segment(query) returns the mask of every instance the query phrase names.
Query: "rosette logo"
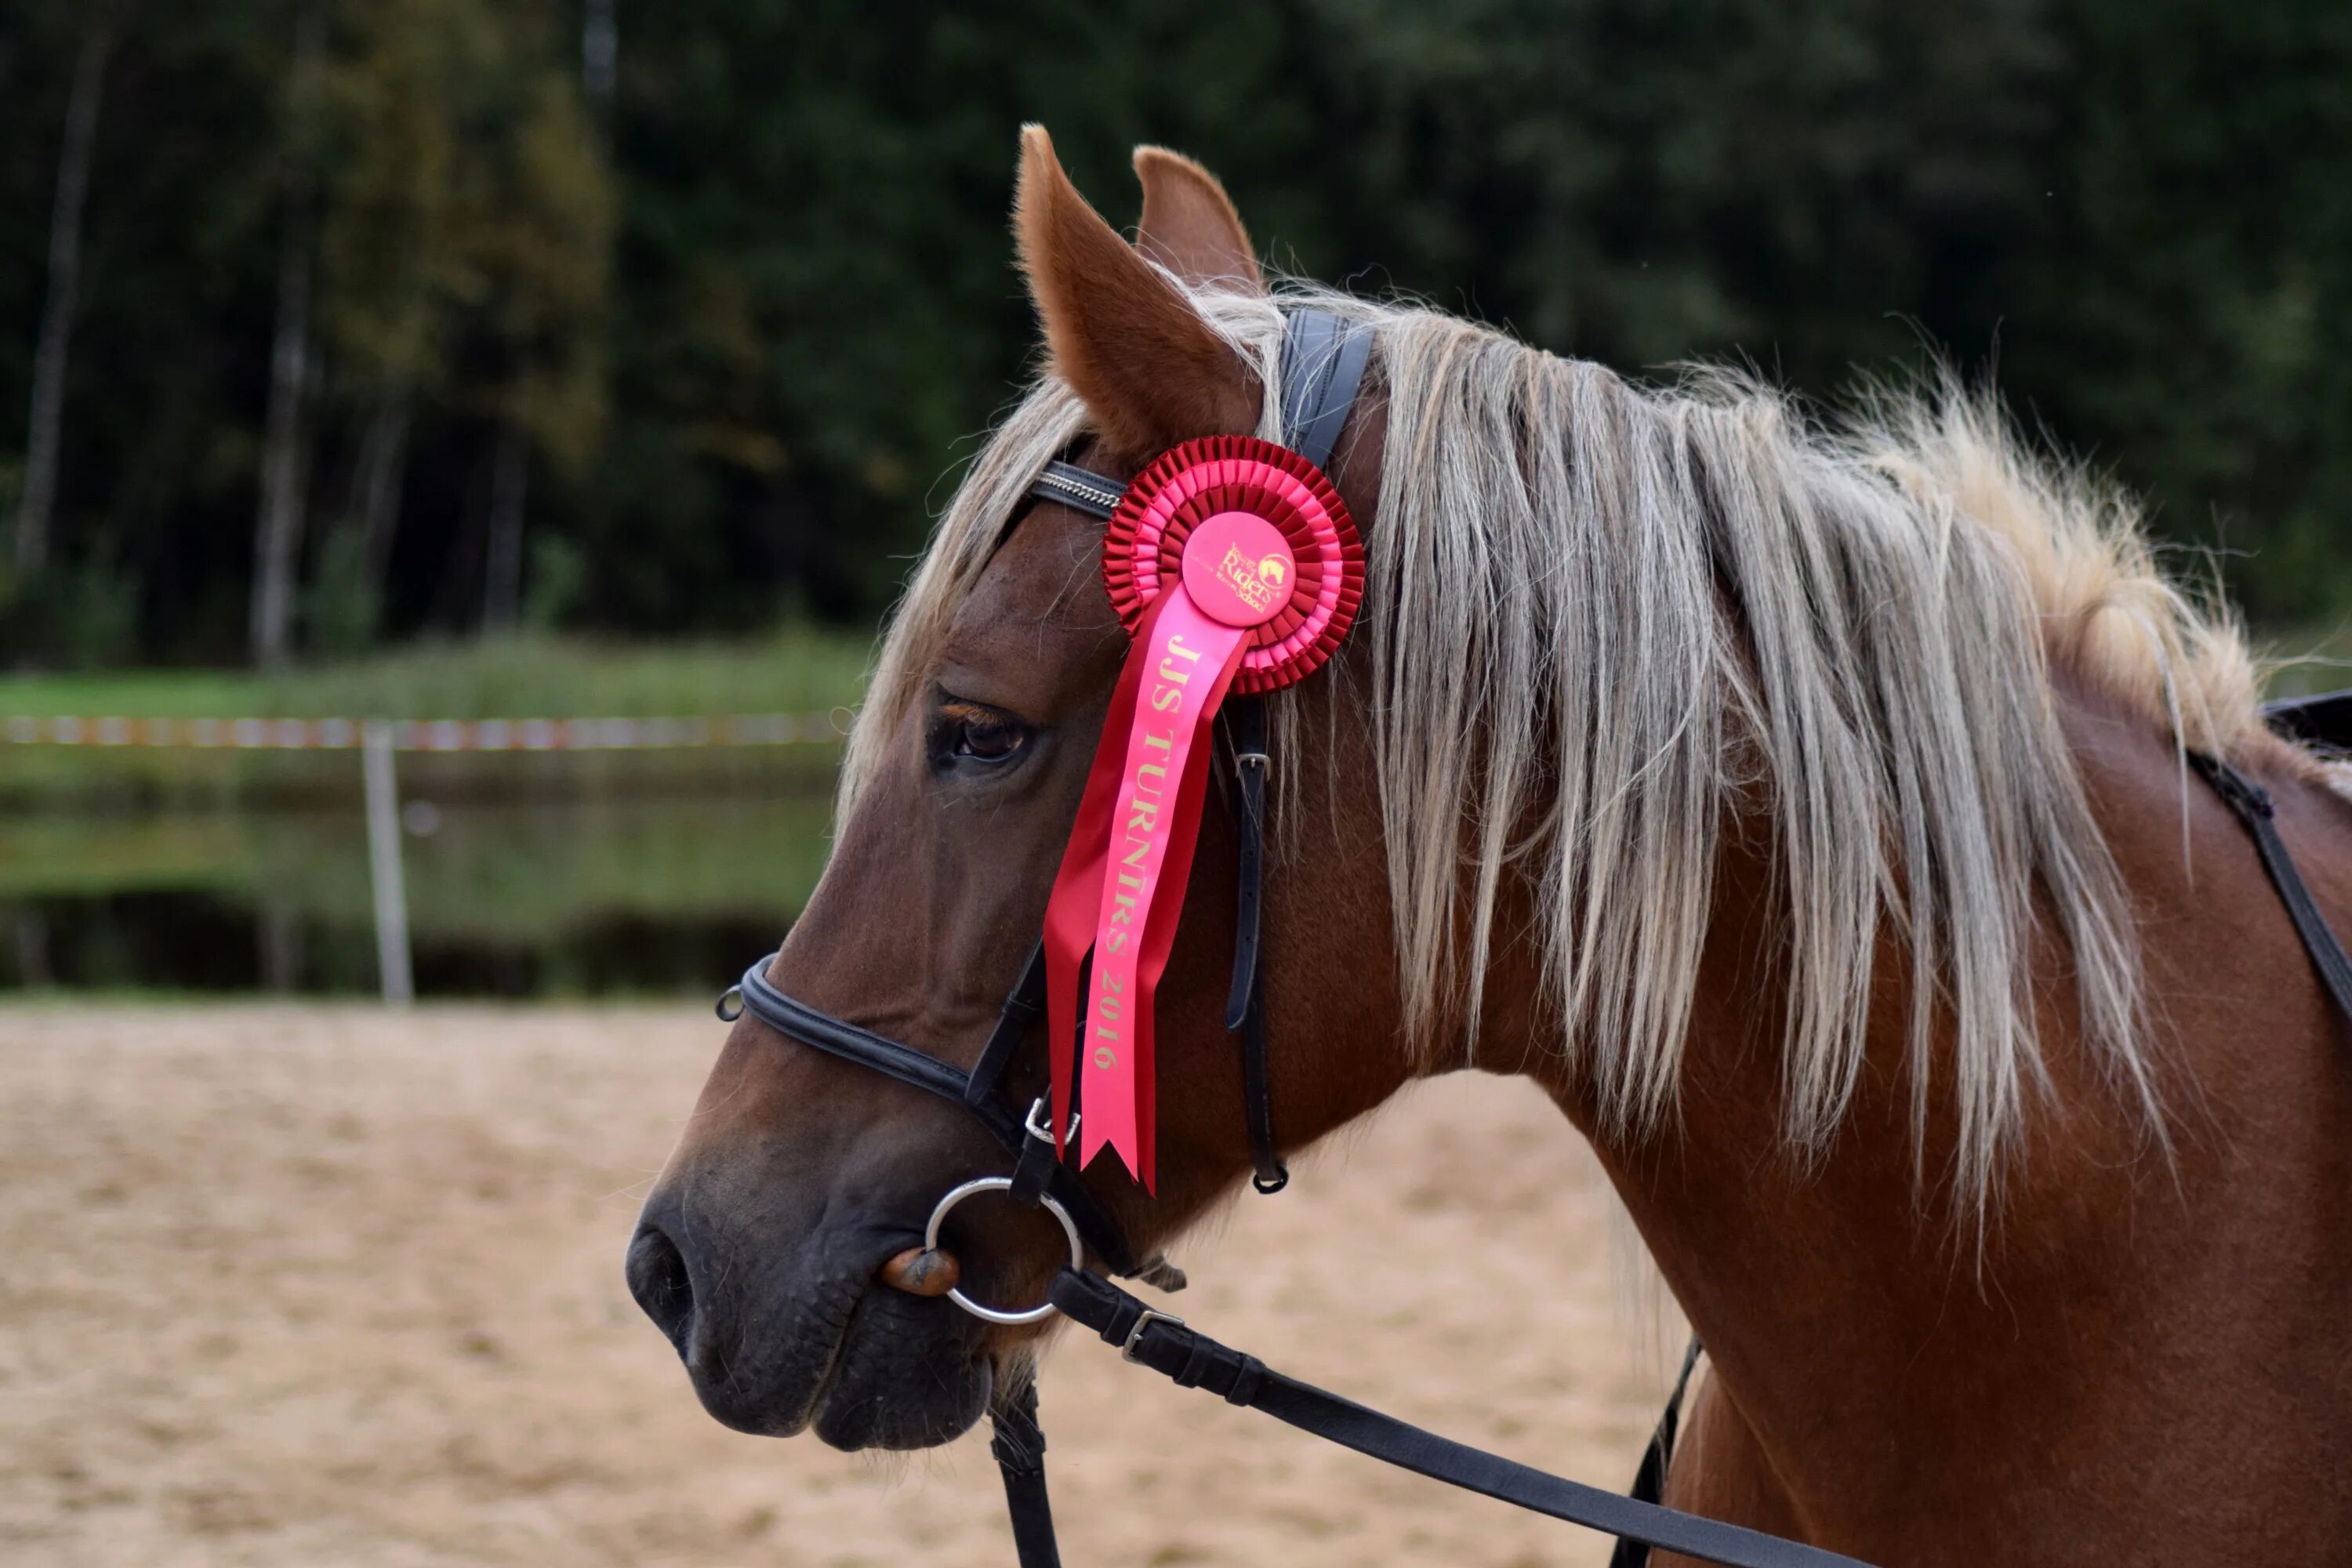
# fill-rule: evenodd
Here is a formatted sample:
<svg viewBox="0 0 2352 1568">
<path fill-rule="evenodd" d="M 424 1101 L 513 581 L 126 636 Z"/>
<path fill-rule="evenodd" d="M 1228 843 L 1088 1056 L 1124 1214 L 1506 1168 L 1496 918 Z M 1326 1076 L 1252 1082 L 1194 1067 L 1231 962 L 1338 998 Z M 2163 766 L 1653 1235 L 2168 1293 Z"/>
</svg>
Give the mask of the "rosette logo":
<svg viewBox="0 0 2352 1568">
<path fill-rule="evenodd" d="M 1260 616 L 1270 615 L 1288 594 L 1289 562 L 1279 552 L 1255 558 L 1246 555 L 1237 545 L 1228 545 L 1217 570 L 1221 580 L 1250 612 Z"/>
</svg>

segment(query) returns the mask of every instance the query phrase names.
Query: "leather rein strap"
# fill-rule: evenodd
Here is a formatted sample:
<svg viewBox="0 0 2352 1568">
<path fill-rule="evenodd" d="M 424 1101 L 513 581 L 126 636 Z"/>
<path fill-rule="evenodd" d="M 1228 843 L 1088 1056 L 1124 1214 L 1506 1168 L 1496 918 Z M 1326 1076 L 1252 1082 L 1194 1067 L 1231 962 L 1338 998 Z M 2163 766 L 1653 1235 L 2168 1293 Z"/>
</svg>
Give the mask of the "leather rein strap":
<svg viewBox="0 0 2352 1568">
<path fill-rule="evenodd" d="M 2259 857 L 2340 1016 L 2352 1022 L 2352 963 L 2314 900 L 2276 826 L 2274 807 L 2266 791 L 2219 757 L 2189 751 L 2186 758 L 2241 820 L 2253 840 Z M 2268 710 L 2273 724 L 2291 729 L 2297 704 L 2279 704 Z"/>
<path fill-rule="evenodd" d="M 1181 1386 L 1202 1388 L 1235 1405 L 1255 1408 L 1299 1429 L 1402 1468 L 1543 1514 L 1710 1562 L 1755 1568 L 1853 1568 L 1859 1560 L 1765 1533 L 1682 1512 L 1554 1476 L 1444 1437 L 1269 1369 L 1256 1358 L 1228 1347 L 1154 1310 L 1100 1276 L 1065 1269 L 1055 1278 L 1049 1296 L 1065 1315 L 1094 1331 L 1128 1360 L 1161 1373 Z"/>
</svg>

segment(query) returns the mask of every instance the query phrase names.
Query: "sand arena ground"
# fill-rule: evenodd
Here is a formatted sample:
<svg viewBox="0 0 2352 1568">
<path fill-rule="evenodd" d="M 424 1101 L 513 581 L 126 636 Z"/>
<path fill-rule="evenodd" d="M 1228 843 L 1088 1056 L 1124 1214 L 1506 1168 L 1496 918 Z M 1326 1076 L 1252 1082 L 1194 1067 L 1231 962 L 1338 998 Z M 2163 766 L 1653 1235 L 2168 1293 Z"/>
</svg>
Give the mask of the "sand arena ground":
<svg viewBox="0 0 2352 1568">
<path fill-rule="evenodd" d="M 983 1437 L 892 1462 L 729 1433 L 702 1415 L 669 1349 L 626 1298 L 618 1266 L 638 1199 L 664 1157 L 722 1033 L 698 1006 L 656 1010 L 425 1008 L 404 1017 L 359 1007 L 0 1007 L 0 1563 L 98 1568 L 617 1564 L 821 1568 L 1011 1568 L 1010 1542 Z M 1249 1199 L 1177 1252 L 1195 1284 L 1176 1305 L 1201 1326 L 1283 1368 L 1508 1455 L 1612 1486 L 1627 1479 L 1655 1410 L 1665 1355 L 1614 1299 L 1606 1189 L 1566 1124 L 1523 1085 L 1466 1078 L 1416 1091 L 1365 1131 L 1313 1157 L 1278 1199 Z M 1135 1370 L 1075 1337 L 1055 1347 L 1043 1383 L 1066 1554 L 1072 1566 L 1424 1563 L 1511 1568 L 1604 1562 L 1603 1540 L 1390 1470 Z"/>
</svg>

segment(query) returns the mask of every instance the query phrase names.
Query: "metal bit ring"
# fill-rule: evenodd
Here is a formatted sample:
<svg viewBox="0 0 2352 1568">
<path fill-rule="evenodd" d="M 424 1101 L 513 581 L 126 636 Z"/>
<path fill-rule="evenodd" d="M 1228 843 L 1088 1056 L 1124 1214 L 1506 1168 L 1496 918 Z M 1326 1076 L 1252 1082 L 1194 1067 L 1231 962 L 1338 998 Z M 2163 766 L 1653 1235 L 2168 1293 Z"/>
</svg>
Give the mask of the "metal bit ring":
<svg viewBox="0 0 2352 1568">
<path fill-rule="evenodd" d="M 925 1228 L 924 1244 L 926 1251 L 937 1249 L 941 1227 L 948 1214 L 961 1202 L 979 1193 L 1008 1191 L 1014 1184 L 1010 1176 L 990 1175 L 964 1182 L 943 1195 L 933 1210 Z M 971 1300 L 957 1287 L 946 1291 L 947 1299 L 971 1315 L 996 1325 L 1017 1326 L 1040 1322 L 1059 1310 L 1050 1300 L 1023 1310 L 1005 1310 L 989 1307 Z M 1040 1194 L 1039 1205 L 1058 1221 L 1069 1245 L 1071 1268 L 1084 1268 L 1083 1245 L 1076 1225 L 1066 1208 L 1051 1195 Z"/>
</svg>

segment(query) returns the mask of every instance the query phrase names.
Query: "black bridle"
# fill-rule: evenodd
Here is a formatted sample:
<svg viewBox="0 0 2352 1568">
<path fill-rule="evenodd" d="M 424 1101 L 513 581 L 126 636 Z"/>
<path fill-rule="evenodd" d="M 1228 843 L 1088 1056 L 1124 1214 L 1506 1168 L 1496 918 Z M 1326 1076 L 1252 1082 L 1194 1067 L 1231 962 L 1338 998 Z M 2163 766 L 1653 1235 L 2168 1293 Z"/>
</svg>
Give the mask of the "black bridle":
<svg viewBox="0 0 2352 1568">
<path fill-rule="evenodd" d="M 985 1308 L 950 1291 L 958 1305 L 992 1322 L 1032 1322 L 1058 1310 L 1119 1349 L 1123 1358 L 1400 1468 L 1620 1538 L 1612 1568 L 1643 1568 L 1652 1547 L 1738 1568 L 1831 1568 L 1857 1559 L 1665 1507 L 1660 1502 L 1684 1394 L 1701 1349 L 1694 1338 L 1629 1497 L 1556 1477 L 1441 1436 L 1276 1372 L 1129 1294 L 1107 1274 L 1179 1291 L 1185 1277 L 1162 1257 L 1138 1259 L 1113 1218 L 1057 1152 L 1044 1098 L 1024 1111 L 1005 1094 L 1006 1071 L 1045 1013 L 1045 965 L 1042 941 L 1031 953 L 975 1066 L 968 1073 L 925 1052 L 796 1001 L 769 982 L 763 958 L 719 1003 L 719 1016 L 730 1021 L 747 1012 L 783 1036 L 963 1107 L 1011 1155 L 1012 1173 L 965 1183 L 942 1197 L 926 1231 L 932 1246 L 947 1211 L 976 1191 L 995 1190 L 1055 1215 L 1071 1237 L 1072 1261 L 1055 1277 L 1046 1304 L 1019 1312 Z M 1224 1022 L 1237 1038 L 1257 1190 L 1277 1192 L 1287 1181 L 1275 1134 L 1257 960 L 1268 752 L 1262 699 L 1231 700 L 1223 715 L 1234 764 L 1234 808 L 1239 829 L 1237 932 Z M 1355 400 L 1371 348 L 1370 331 L 1328 312 L 1299 309 L 1288 317 L 1283 355 L 1285 444 L 1323 469 Z M 2189 760 L 2245 825 L 2336 1007 L 2352 1019 L 2352 964 L 2307 891 L 2274 825 L 2268 795 L 2225 762 L 2192 752 Z M 1021 1568 L 1058 1568 L 1034 1379 L 993 1402 L 992 1451 L 1001 1469 Z M 1126 489 L 1122 482 L 1066 462 L 1052 462 L 1034 481 L 1031 494 L 1108 519 Z M 2301 738 L 2343 743 L 2352 733 L 2352 694 L 2273 706 L 2272 722 Z"/>
</svg>

